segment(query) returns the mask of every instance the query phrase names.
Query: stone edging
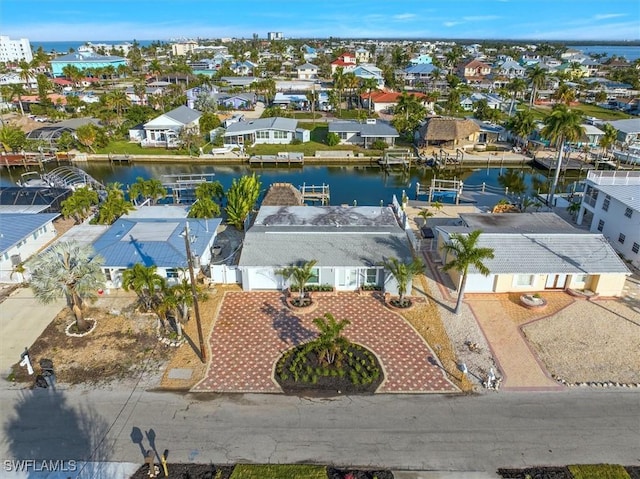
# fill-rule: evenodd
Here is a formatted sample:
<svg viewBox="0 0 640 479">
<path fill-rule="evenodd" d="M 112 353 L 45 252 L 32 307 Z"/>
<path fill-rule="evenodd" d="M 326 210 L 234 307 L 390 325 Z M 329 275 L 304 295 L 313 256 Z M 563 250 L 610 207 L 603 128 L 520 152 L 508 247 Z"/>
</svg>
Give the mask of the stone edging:
<svg viewBox="0 0 640 479">
<path fill-rule="evenodd" d="M 607 381 L 603 382 L 599 381 L 591 381 L 571 383 L 562 378 L 552 374 L 551 377 L 557 382 L 565 386 L 570 387 L 581 387 L 604 388 L 612 388 L 616 387 L 629 388 L 640 388 L 640 383 L 623 383 L 611 381 Z"/>
<path fill-rule="evenodd" d="M 92 321 L 93 325 L 86 332 L 80 333 L 71 333 L 70 330 L 76 323 L 76 321 L 75 320 L 68 324 L 65 329 L 65 334 L 70 337 L 74 337 L 78 338 L 86 336 L 93 332 L 97 326 L 97 320 L 89 318 L 86 318 L 86 321 Z"/>
</svg>

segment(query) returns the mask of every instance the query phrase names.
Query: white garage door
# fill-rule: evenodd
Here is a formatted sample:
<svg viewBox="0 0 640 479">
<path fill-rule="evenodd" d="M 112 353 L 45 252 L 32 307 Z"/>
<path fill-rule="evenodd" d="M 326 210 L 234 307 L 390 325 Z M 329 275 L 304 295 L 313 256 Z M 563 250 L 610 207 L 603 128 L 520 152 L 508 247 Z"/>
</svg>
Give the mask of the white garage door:
<svg viewBox="0 0 640 479">
<path fill-rule="evenodd" d="M 280 289 L 279 286 L 282 278 L 274 273 L 273 269 L 267 268 L 257 268 L 250 271 L 250 290 L 273 290 Z"/>
<path fill-rule="evenodd" d="M 468 275 L 465 290 L 465 292 L 473 293 L 474 292 L 492 292 L 494 287 L 495 275 L 484 276 L 482 275 L 476 274 L 474 275 Z"/>
</svg>

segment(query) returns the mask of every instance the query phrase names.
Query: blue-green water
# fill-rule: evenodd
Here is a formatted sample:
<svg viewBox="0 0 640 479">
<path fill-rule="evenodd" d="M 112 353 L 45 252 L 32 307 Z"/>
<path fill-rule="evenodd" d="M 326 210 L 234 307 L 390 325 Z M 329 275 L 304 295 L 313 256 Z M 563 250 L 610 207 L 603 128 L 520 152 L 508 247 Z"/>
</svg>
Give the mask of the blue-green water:
<svg viewBox="0 0 640 479">
<path fill-rule="evenodd" d="M 332 204 L 351 204 L 355 201 L 360 205 L 377 205 L 381 201 L 388 203 L 394 195 L 401 197 L 403 189 L 410 199 L 415 199 L 416 183 L 428 186 L 435 173 L 429 168 L 413 168 L 408 172 L 397 171 L 386 173 L 378 167 L 364 166 L 345 166 L 315 165 L 296 168 L 256 168 L 245 165 L 188 165 L 139 163 L 131 165 L 110 165 L 106 162 L 77 165 L 103 184 L 118 182 L 127 185 L 135 182 L 137 177 L 162 179 L 162 175 L 195 174 L 215 174 L 215 178 L 227 189 L 235 178 L 255 172 L 259 176 L 265 191 L 272 183 L 287 182 L 296 186 L 329 184 Z M 438 178 L 447 179 L 462 179 L 466 185 L 480 185 L 484 182 L 488 186 L 505 187 L 505 177 L 508 184 L 522 183 L 530 196 L 538 187 L 538 182 L 543 183 L 547 181 L 546 173 L 528 168 L 503 169 L 499 168 L 484 168 L 473 170 L 452 171 L 445 173 L 438 173 Z M 0 170 L 0 186 L 14 186 L 23 170 L 16 168 L 9 171 L 5 169 Z M 561 185 L 560 192 L 572 187 L 577 176 L 568 179 Z M 48 165 L 47 169 L 54 169 L 56 165 Z"/>
</svg>

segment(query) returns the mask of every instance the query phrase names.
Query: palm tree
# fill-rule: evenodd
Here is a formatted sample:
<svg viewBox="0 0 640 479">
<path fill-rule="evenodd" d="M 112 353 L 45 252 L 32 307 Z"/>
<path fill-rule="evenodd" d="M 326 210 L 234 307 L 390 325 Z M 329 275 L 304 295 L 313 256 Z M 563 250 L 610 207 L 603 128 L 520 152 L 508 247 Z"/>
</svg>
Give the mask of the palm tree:
<svg viewBox="0 0 640 479">
<path fill-rule="evenodd" d="M 604 152 L 604 156 L 608 156 L 609 149 L 614 145 L 617 139 L 617 130 L 611 124 L 607 123 L 602 126 L 602 130 L 604 134 L 600 139 L 599 146 L 603 148 Z"/>
<path fill-rule="evenodd" d="M 95 299 L 99 289 L 104 287 L 105 277 L 101 267 L 103 260 L 101 256 L 95 256 L 91 246 L 77 243 L 78 242 L 59 242 L 35 258 L 27 262 L 28 267 L 31 272 L 30 286 L 38 300 L 44 304 L 48 304 L 61 297 L 66 297 L 67 305 L 72 309 L 76 322 L 76 329 L 81 332 L 88 329 L 89 325 L 83 316 L 83 303 L 87 300 Z"/>
<path fill-rule="evenodd" d="M 512 133 L 516 135 L 518 138 L 523 140 L 523 145 L 526 147 L 529 135 L 535 130 L 535 118 L 532 111 L 529 109 L 524 109 L 522 110 L 518 110 L 514 116 L 508 121 L 508 126 Z"/>
<path fill-rule="evenodd" d="M 141 177 L 136 177 L 136 183 L 132 184 L 129 189 L 129 195 L 131 200 L 134 201 L 140 197 L 151 201 L 151 204 L 156 204 L 158 200 L 166 196 L 167 192 L 160 180 L 153 178 L 146 180 Z"/>
<path fill-rule="evenodd" d="M 157 269 L 156 265 L 146 266 L 140 263 L 136 263 L 130 268 L 124 271 L 122 278 L 123 282 L 122 286 L 125 291 L 133 290 L 138 296 L 140 303 L 147 312 L 153 308 L 159 291 L 161 291 L 165 284 L 165 279 L 157 273 Z"/>
<path fill-rule="evenodd" d="M 314 276 L 314 268 L 317 263 L 317 260 L 312 260 L 299 264 L 290 266 L 277 271 L 276 273 L 282 276 L 286 281 L 291 280 L 293 286 L 297 288 L 299 293 L 299 299 L 301 302 L 304 298 L 305 292 L 305 286 Z"/>
<path fill-rule="evenodd" d="M 395 279 L 398 287 L 398 304 L 402 307 L 406 306 L 408 302 L 406 301 L 405 296 L 409 282 L 413 276 L 422 272 L 423 270 L 423 265 L 421 261 L 417 259 L 415 259 L 408 263 L 404 263 L 393 257 L 385 260 L 380 264 L 386 268 Z"/>
<path fill-rule="evenodd" d="M 98 224 L 112 224 L 121 216 L 133 210 L 134 208 L 133 204 L 125 199 L 121 184 L 117 182 L 108 185 L 106 198 L 100 206 L 98 213 Z"/>
<path fill-rule="evenodd" d="M 131 103 L 124 90 L 113 90 L 106 95 L 106 100 L 107 106 L 111 109 L 115 111 L 118 118 L 118 122 L 121 123 L 123 111 L 127 110 L 131 105 Z"/>
<path fill-rule="evenodd" d="M 20 69 L 19 76 L 20 80 L 26 83 L 27 89 L 31 89 L 30 84 L 31 79 L 35 78 L 35 75 L 32 69 L 32 65 L 25 60 L 21 60 L 18 64 L 18 68 Z"/>
<path fill-rule="evenodd" d="M 427 222 L 427 218 L 435 216 L 434 215 L 434 213 L 428 210 L 430 209 L 427 208 L 423 208 L 418 214 L 423 220 L 423 225 L 426 226 Z"/>
<path fill-rule="evenodd" d="M 170 288 L 171 293 L 176 299 L 177 303 L 176 303 L 180 318 L 183 322 L 187 321 L 189 313 L 189 308 L 193 306 L 194 300 L 192 286 L 185 277 L 181 281 Z M 196 285 L 196 295 L 198 300 L 204 300 L 209 296 L 201 289 L 200 285 Z"/>
<path fill-rule="evenodd" d="M 458 290 L 459 290 L 455 309 L 455 314 L 460 314 L 467 278 L 469 268 L 472 267 L 485 276 L 489 276 L 490 270 L 484 265 L 483 261 L 487 259 L 494 259 L 494 254 L 493 249 L 489 248 L 477 247 L 478 239 L 481 233 L 480 229 L 467 234 L 468 235 L 455 233 L 450 235 L 450 242 L 444 244 L 445 258 L 451 253 L 455 256 L 452 260 L 445 264 L 444 270 L 455 270 L 461 275 L 461 279 Z"/>
<path fill-rule="evenodd" d="M 581 206 L 582 205 L 578 202 L 571 202 L 567 207 L 566 209 L 571 215 L 574 220 L 575 220 L 576 216 L 580 210 Z"/>
<path fill-rule="evenodd" d="M 378 81 L 374 78 L 366 78 L 361 80 L 361 84 L 363 89 L 368 92 L 368 111 L 371 112 L 372 110 L 372 103 L 371 99 L 373 91 L 377 90 L 378 86 Z"/>
<path fill-rule="evenodd" d="M 250 176 L 243 176 L 239 178 L 234 178 L 230 187 L 227 193 L 227 203 L 226 210 L 228 223 L 233 225 L 241 231 L 244 227 L 244 223 L 251 212 L 260 194 L 261 188 L 261 183 L 258 176 L 255 173 Z"/>
<path fill-rule="evenodd" d="M 163 67 L 159 60 L 155 59 L 153 59 L 149 64 L 148 69 L 149 73 L 150 73 L 155 76 L 155 81 L 159 81 L 158 80 L 159 75 L 163 73 Z"/>
<path fill-rule="evenodd" d="M 417 96 L 403 92 L 398 99 L 394 112 L 394 116 L 392 123 L 395 128 L 409 139 L 411 139 L 414 131 L 425 117 L 427 113 L 425 106 Z"/>
<path fill-rule="evenodd" d="M 573 142 L 579 140 L 584 134 L 584 128 L 582 125 L 582 116 L 579 112 L 570 110 L 565 104 L 558 104 L 553 107 L 552 113 L 546 117 L 544 121 L 545 125 L 541 132 L 543 136 L 555 144 L 558 149 L 558 154 L 555 169 L 554 179 L 550 191 L 547 206 L 553 206 L 554 197 L 562 165 L 562 159 L 565 145 L 565 141 Z"/>
<path fill-rule="evenodd" d="M 536 100 L 537 92 L 545 85 L 546 81 L 546 71 L 537 64 L 527 72 L 527 76 L 530 82 L 532 90 L 531 91 L 530 104 L 533 105 Z"/>
<path fill-rule="evenodd" d="M 570 86 L 563 82 L 559 85 L 558 89 L 554 92 L 553 97 L 557 102 L 567 105 L 570 105 L 575 99 L 575 91 L 569 87 Z"/>
<path fill-rule="evenodd" d="M 221 211 L 220 206 L 216 203 L 210 198 L 198 198 L 193 204 L 189 210 L 188 217 L 191 218 L 199 218 L 201 219 L 212 218 L 220 216 Z"/>
<path fill-rule="evenodd" d="M 17 83 L 11 85 L 11 91 L 10 98 L 17 97 L 18 102 L 21 114 L 21 116 L 24 116 L 24 110 L 22 102 L 22 96 L 26 93 L 22 84 Z"/>
<path fill-rule="evenodd" d="M 317 326 L 320 331 L 320 335 L 314 342 L 320 361 L 329 364 L 333 364 L 340 356 L 345 348 L 349 345 L 349 341 L 341 335 L 343 329 L 351 323 L 346 319 L 338 320 L 330 313 L 325 313 L 324 316 L 313 319 L 313 323 Z"/>
<path fill-rule="evenodd" d="M 97 127 L 90 123 L 81 126 L 76 129 L 76 137 L 79 143 L 88 148 L 94 153 L 95 153 L 93 146 L 97 139 L 98 135 Z"/>
<path fill-rule="evenodd" d="M 343 67 L 338 67 L 332 76 L 333 82 L 333 86 L 334 90 L 338 92 L 337 103 L 337 109 L 339 114 L 341 110 L 342 100 L 342 93 L 345 87 L 345 75 Z"/>
<path fill-rule="evenodd" d="M 61 213 L 65 218 L 74 217 L 76 224 L 80 224 L 89 216 L 92 206 L 98 204 L 99 200 L 98 194 L 97 192 L 86 187 L 82 187 L 75 190 L 72 195 L 61 203 Z"/>
<path fill-rule="evenodd" d="M 508 83 L 506 87 L 512 94 L 512 99 L 509 110 L 509 115 L 510 117 L 516 100 L 520 93 L 525 92 L 527 85 L 524 79 L 520 78 L 514 78 Z"/>
</svg>

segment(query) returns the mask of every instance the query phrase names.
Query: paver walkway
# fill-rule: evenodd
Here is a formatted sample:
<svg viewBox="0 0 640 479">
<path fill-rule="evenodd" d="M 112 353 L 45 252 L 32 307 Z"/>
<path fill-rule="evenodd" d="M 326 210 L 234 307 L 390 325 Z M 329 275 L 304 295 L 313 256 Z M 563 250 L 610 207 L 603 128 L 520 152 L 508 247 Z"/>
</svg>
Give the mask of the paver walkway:
<svg viewBox="0 0 640 479">
<path fill-rule="evenodd" d="M 236 392 L 282 392 L 273 378 L 276 363 L 284 351 L 317 337 L 317 330 L 311 321 L 329 311 L 337 319 L 347 319 L 352 323 L 343 330 L 345 337 L 368 348 L 377 356 L 384 370 L 385 380 L 377 392 L 397 393 L 458 392 L 457 388 L 448 380 L 442 370 L 428 361 L 428 357 L 435 357 L 434 353 L 423 339 L 401 316 L 391 311 L 377 299 L 370 295 L 360 296 L 354 293 L 343 293 L 317 298 L 318 307 L 310 313 L 300 314 L 287 308 L 281 292 L 227 292 L 210 337 L 211 361 L 205 377 L 191 391 Z"/>
</svg>

